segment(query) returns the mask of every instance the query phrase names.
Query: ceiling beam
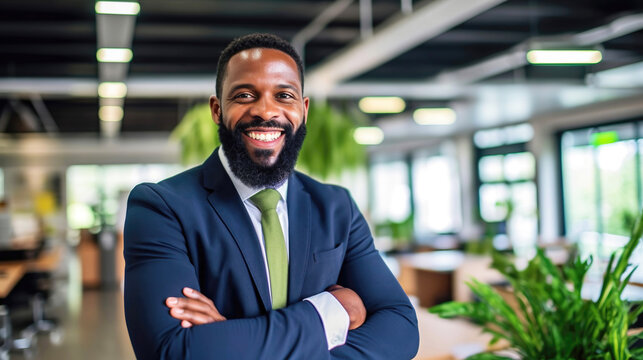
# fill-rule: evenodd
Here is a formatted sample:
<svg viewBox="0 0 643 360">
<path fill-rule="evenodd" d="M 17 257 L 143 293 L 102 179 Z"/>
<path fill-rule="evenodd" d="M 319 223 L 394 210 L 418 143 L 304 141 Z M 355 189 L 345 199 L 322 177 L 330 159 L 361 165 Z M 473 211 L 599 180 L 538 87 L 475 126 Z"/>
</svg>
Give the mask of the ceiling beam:
<svg viewBox="0 0 643 360">
<path fill-rule="evenodd" d="M 576 34 L 566 34 L 558 36 L 533 37 L 514 46 L 509 50 L 492 56 L 467 66 L 452 70 L 447 70 L 427 80 L 431 83 L 453 83 L 464 84 L 471 83 L 495 76 L 527 65 L 526 53 L 535 43 L 544 46 L 594 46 L 608 41 L 643 29 L 643 12 L 624 16 L 616 19 L 607 24 Z"/>
<path fill-rule="evenodd" d="M 340 14 L 345 11 L 348 6 L 354 1 L 352 0 L 336 0 L 335 2 L 327 7 L 312 21 L 305 27 L 292 37 L 291 42 L 294 48 L 298 51 L 302 58 L 304 58 L 304 52 L 306 43 L 308 42 L 316 36 L 333 20 Z"/>
<path fill-rule="evenodd" d="M 399 15 L 377 28 L 372 36 L 354 43 L 310 71 L 307 77 L 307 82 L 314 92 L 323 96 L 331 90 L 336 84 L 364 73 L 392 59 L 414 47 L 438 35 L 503 2 L 505 0 L 430 0 L 420 5 L 409 15 Z"/>
<path fill-rule="evenodd" d="M 477 85 L 447 84 L 437 82 L 415 81 L 388 81 L 384 82 L 351 82 L 337 85 L 330 97 L 335 98 L 358 98 L 364 96 L 379 96 L 395 94 L 408 99 L 436 99 L 441 100 L 454 98 L 475 90 Z M 161 98 L 194 99 L 202 98 L 205 102 L 208 97 L 214 93 L 215 85 L 215 78 L 210 75 L 173 77 L 149 76 L 131 76 L 126 81 L 128 88 L 127 99 Z M 92 79 L 52 78 L 0 78 L 0 97 L 9 97 L 23 99 L 30 99 L 32 94 L 40 94 L 44 99 L 67 97 L 96 98 L 98 81 Z M 558 86 L 586 86 L 581 80 L 577 82 L 568 81 L 532 82 L 520 85 L 526 88 L 534 88 Z M 495 86 L 502 87 L 504 84 L 486 84 L 486 86 Z M 516 84 L 507 84 L 512 86 Z"/>
</svg>

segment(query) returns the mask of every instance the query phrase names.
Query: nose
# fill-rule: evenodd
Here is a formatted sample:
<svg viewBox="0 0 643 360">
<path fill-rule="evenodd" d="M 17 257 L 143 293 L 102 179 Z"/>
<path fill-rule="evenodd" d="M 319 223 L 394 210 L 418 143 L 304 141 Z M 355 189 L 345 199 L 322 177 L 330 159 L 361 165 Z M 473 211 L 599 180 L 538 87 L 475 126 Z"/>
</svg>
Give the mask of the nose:
<svg viewBox="0 0 643 360">
<path fill-rule="evenodd" d="M 250 115 L 256 118 L 260 118 L 265 121 L 269 120 L 274 119 L 279 116 L 280 110 L 279 105 L 276 100 L 269 96 L 262 96 L 254 102 L 250 110 Z"/>
</svg>

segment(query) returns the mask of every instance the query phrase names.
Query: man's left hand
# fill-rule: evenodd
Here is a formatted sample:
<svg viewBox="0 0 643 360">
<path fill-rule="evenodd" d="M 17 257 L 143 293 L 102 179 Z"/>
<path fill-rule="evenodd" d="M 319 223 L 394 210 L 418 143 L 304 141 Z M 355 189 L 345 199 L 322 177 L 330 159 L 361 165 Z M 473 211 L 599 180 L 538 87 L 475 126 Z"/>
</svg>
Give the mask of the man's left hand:
<svg viewBox="0 0 643 360">
<path fill-rule="evenodd" d="M 181 327 L 188 328 L 194 325 L 199 325 L 228 320 L 219 313 L 212 300 L 208 298 L 197 290 L 185 287 L 182 292 L 186 297 L 182 298 L 176 297 L 168 297 L 164 303 L 170 308 L 170 315 L 175 318 L 181 321 Z"/>
</svg>

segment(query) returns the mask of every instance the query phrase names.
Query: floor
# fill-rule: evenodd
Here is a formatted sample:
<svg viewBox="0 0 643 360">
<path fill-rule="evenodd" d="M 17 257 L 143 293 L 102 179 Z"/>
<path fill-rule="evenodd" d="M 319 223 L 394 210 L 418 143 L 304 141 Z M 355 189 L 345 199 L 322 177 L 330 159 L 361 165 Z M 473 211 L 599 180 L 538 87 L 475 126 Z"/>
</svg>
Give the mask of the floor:
<svg viewBox="0 0 643 360">
<path fill-rule="evenodd" d="M 124 319 L 122 297 L 120 290 L 99 290 L 83 291 L 79 304 L 72 301 L 55 306 L 51 314 L 61 322 L 60 327 L 62 331 L 47 335 L 38 335 L 36 350 L 32 353 L 15 352 L 11 354 L 11 359 L 57 360 L 62 359 L 73 360 L 90 359 L 94 360 L 135 359 L 128 337 Z"/>
<path fill-rule="evenodd" d="M 11 359 L 26 360 L 116 360 L 125 360 L 136 359 L 129 341 L 124 317 L 122 293 L 117 285 L 106 289 L 82 290 L 80 274 L 80 264 L 78 258 L 72 254 L 66 254 L 61 266 L 60 273 L 57 277 L 55 288 L 49 304 L 47 317 L 57 319 L 59 323 L 59 330 L 49 334 L 42 334 L 37 337 L 37 344 L 33 351 L 13 351 L 9 354 Z"/>
</svg>

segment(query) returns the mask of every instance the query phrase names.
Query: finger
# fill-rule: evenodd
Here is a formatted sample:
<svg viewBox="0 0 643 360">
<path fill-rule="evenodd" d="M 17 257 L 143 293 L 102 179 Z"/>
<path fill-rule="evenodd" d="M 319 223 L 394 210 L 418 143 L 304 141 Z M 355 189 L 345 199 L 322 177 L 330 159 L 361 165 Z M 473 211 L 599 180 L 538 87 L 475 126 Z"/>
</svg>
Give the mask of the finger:
<svg viewBox="0 0 643 360">
<path fill-rule="evenodd" d="M 184 321 L 181 321 L 181 326 L 185 328 L 193 327 L 192 326 L 193 324 L 186 320 L 182 320 Z"/>
<path fill-rule="evenodd" d="M 182 298 L 176 298 L 176 305 L 170 306 L 171 314 L 172 316 L 178 319 L 190 319 L 196 317 L 201 321 L 211 322 L 216 321 L 223 321 L 228 320 L 218 312 L 214 307 L 197 300 Z"/>
<path fill-rule="evenodd" d="M 179 306 L 178 299 L 175 297 L 168 297 L 165 302 L 166 306 L 170 307 L 170 308 Z"/>
<path fill-rule="evenodd" d="M 192 299 L 186 298 L 177 298 L 176 304 L 173 306 L 168 306 L 171 308 L 180 308 L 186 310 L 200 312 L 210 314 L 218 314 L 214 306 L 199 300 Z"/>
<path fill-rule="evenodd" d="M 178 308 L 174 308 L 170 310 L 170 315 L 178 320 L 187 321 L 194 325 L 200 325 L 214 322 L 217 320 L 211 316 L 207 314 L 196 312 L 190 311 L 186 311 L 182 309 Z"/>
<path fill-rule="evenodd" d="M 212 300 L 204 295 L 198 291 L 190 288 L 189 287 L 185 287 L 184 289 L 183 287 L 183 293 L 186 297 L 203 301 L 210 304 L 214 307 L 214 304 Z"/>
</svg>

